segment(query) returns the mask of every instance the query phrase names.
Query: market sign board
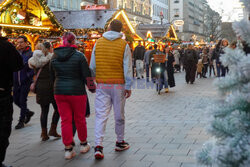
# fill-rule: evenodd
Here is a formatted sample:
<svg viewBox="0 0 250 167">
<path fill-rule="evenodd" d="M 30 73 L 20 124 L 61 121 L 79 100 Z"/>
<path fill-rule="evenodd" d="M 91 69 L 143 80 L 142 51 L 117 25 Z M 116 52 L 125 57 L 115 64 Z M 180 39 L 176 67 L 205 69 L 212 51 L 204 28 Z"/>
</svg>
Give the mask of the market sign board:
<svg viewBox="0 0 250 167">
<path fill-rule="evenodd" d="M 174 25 L 178 27 L 179 26 L 183 26 L 184 25 L 184 21 L 182 20 L 175 20 L 174 23 Z"/>
<path fill-rule="evenodd" d="M 87 6 L 82 6 L 81 9 L 84 10 L 103 10 L 108 9 L 111 7 L 108 5 L 85 5 Z"/>
</svg>

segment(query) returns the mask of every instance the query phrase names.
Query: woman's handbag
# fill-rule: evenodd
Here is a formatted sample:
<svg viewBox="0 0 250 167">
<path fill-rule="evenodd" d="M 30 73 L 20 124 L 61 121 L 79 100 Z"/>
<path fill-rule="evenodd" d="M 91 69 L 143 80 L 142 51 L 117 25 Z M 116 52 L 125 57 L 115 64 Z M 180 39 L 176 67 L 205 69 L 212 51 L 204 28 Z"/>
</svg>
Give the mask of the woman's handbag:
<svg viewBox="0 0 250 167">
<path fill-rule="evenodd" d="M 40 68 L 36 76 L 34 81 L 30 86 L 30 91 L 34 93 L 36 93 L 36 84 L 39 76 L 42 69 L 43 68 Z"/>
</svg>

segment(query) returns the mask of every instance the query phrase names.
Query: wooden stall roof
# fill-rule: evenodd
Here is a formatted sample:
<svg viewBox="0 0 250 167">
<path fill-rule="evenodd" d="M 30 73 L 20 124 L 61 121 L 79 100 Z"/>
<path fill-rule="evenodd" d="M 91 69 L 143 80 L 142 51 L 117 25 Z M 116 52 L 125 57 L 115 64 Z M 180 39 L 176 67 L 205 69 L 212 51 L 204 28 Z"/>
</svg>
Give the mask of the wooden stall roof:
<svg viewBox="0 0 250 167">
<path fill-rule="evenodd" d="M 91 31 L 91 30 L 95 31 L 99 31 L 103 32 L 107 30 L 108 26 L 113 19 L 117 19 L 122 20 L 125 22 L 125 26 L 129 31 L 132 35 L 135 40 L 140 40 L 142 39 L 136 32 L 134 28 L 131 24 L 124 10 L 108 9 L 104 9 L 106 10 L 90 10 L 70 11 L 55 11 L 54 13 L 57 19 L 62 25 L 66 30 L 86 30 Z"/>
<path fill-rule="evenodd" d="M 172 40 L 178 40 L 175 30 L 173 26 L 174 25 L 168 24 L 162 24 L 164 25 L 158 24 L 139 24 L 136 30 L 139 35 L 144 39 L 148 38 L 147 37 L 148 32 L 151 32 L 152 36 L 152 38 L 159 39 L 168 38 Z"/>
</svg>

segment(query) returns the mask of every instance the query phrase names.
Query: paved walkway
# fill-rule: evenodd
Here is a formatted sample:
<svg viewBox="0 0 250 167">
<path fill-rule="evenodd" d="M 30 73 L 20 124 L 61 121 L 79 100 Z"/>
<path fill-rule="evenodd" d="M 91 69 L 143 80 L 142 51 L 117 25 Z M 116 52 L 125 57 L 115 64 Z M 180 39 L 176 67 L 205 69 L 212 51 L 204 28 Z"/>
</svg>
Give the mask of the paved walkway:
<svg viewBox="0 0 250 167">
<path fill-rule="evenodd" d="M 40 124 L 39 122 L 40 108 L 35 102 L 35 97 L 31 96 L 28 100 L 29 108 L 36 113 L 34 117 L 31 121 L 24 129 L 18 130 L 13 130 L 7 154 L 6 164 L 10 164 L 14 167 L 95 167 L 188 167 L 195 167 L 195 152 L 209 137 L 206 133 L 206 128 L 208 116 L 206 115 L 207 107 L 211 105 L 213 101 L 217 96 L 214 86 L 212 86 L 213 78 L 203 79 L 198 79 L 194 85 L 187 85 L 184 80 L 184 73 L 175 74 L 177 86 L 171 90 L 168 94 L 163 93 L 159 96 L 154 89 L 138 89 L 143 87 L 142 83 L 136 85 L 137 89 L 133 90 L 133 96 L 126 102 L 126 140 L 130 143 L 131 147 L 129 150 L 118 153 L 114 151 L 115 139 L 114 124 L 113 113 L 110 117 L 107 127 L 104 145 L 104 151 L 105 159 L 97 162 L 94 158 L 94 149 L 84 155 L 79 154 L 72 160 L 68 161 L 64 160 L 64 150 L 61 139 L 58 140 L 52 139 L 46 142 L 41 142 L 40 137 Z M 94 146 L 94 95 L 90 95 L 90 100 L 92 113 L 90 118 L 87 120 L 88 124 L 88 139 L 91 145 Z M 15 106 L 13 126 L 17 123 L 19 111 Z M 78 146 L 79 140 L 75 137 Z M 75 147 L 78 154 L 79 148 Z"/>
</svg>

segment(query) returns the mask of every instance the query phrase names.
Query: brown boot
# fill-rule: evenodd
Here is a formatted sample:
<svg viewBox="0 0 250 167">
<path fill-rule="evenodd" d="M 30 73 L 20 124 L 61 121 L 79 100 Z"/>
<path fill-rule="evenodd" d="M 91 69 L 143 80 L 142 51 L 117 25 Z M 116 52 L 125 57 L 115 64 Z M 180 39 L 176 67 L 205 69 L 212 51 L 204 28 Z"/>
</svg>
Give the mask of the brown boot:
<svg viewBox="0 0 250 167">
<path fill-rule="evenodd" d="M 42 132 L 41 135 L 42 141 L 46 141 L 50 138 L 49 137 L 47 133 L 47 128 L 42 128 Z"/>
<path fill-rule="evenodd" d="M 56 128 L 57 130 L 57 125 L 53 124 L 51 124 L 51 127 L 49 132 L 49 136 L 51 136 L 59 138 L 62 136 L 59 134 L 58 135 Z"/>
</svg>

